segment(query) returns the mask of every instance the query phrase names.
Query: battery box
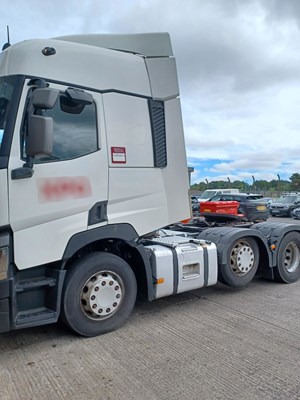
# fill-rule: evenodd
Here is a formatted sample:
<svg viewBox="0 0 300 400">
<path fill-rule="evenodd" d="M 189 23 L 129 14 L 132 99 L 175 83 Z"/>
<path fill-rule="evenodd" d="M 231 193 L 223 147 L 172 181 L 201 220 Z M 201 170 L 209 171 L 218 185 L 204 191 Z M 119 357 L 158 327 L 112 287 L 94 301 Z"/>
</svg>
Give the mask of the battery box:
<svg viewBox="0 0 300 400">
<path fill-rule="evenodd" d="M 145 246 L 150 254 L 150 260 L 152 268 L 155 285 L 155 298 L 158 298 L 207 286 L 214 285 L 217 281 L 217 253 L 215 244 L 202 240 L 192 240 L 177 237 L 157 238 L 152 243 Z"/>
</svg>

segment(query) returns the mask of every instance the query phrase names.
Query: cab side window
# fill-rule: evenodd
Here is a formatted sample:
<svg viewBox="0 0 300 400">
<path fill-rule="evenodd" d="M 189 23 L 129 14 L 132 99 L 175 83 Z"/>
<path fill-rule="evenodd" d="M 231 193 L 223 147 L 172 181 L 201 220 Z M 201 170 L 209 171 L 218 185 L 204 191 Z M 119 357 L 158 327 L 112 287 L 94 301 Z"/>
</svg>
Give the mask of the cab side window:
<svg viewBox="0 0 300 400">
<path fill-rule="evenodd" d="M 96 115 L 96 107 L 94 103 L 85 105 L 71 104 L 66 95 L 61 94 L 53 109 L 49 109 L 45 110 L 44 115 L 47 117 L 52 117 L 54 126 L 53 149 L 52 155 L 35 158 L 35 163 L 40 163 L 52 161 L 60 161 L 72 159 L 83 156 L 98 150 L 97 120 Z M 27 157 L 24 153 L 22 157 Z"/>
</svg>

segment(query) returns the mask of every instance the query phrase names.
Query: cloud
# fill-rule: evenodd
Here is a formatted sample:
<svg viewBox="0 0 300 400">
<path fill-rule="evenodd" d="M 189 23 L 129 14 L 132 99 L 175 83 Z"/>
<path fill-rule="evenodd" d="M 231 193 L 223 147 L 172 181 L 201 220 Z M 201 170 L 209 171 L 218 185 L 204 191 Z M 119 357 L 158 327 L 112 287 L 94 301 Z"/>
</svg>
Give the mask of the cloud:
<svg viewBox="0 0 300 400">
<path fill-rule="evenodd" d="M 35 0 L 24 2 L 17 0 L 2 0 L 1 18 L 4 23 L 10 25 L 11 40 L 15 42 L 30 38 L 52 37 L 65 34 L 92 33 L 129 33 L 159 31 L 170 32 L 178 69 L 188 161 L 196 170 L 193 176 L 212 178 L 230 173 L 234 177 L 250 176 L 254 173 L 276 178 L 278 172 L 286 177 L 300 170 L 298 150 L 300 146 L 300 120 L 299 116 L 300 100 L 300 28 L 300 2 L 296 0 L 255 0 L 249 1 L 225 0 L 189 0 L 185 2 L 178 0 L 115 0 L 69 0 L 65 2 L 54 0 L 45 3 Z M 5 25 L 2 29 L 2 42 L 6 41 Z"/>
</svg>

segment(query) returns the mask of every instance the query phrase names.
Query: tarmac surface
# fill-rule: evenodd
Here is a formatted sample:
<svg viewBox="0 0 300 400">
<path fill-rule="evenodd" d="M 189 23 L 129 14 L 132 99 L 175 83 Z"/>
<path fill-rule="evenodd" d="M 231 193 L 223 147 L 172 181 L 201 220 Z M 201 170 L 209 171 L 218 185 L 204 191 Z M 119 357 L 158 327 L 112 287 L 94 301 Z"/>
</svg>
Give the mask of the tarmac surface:
<svg viewBox="0 0 300 400">
<path fill-rule="evenodd" d="M 58 399 L 87 400 L 186 400 L 224 400 L 258 400 L 300 400 L 300 281 L 290 285 L 280 284 L 260 279 L 256 279 L 243 289 L 233 289 L 221 284 L 215 286 L 157 300 L 151 303 L 139 302 L 127 323 L 117 331 L 96 338 L 80 338 L 59 324 L 17 331 L 0 335 L 0 400 L 54 400 Z M 279 222 L 300 222 L 282 218 L 271 218 Z"/>
</svg>

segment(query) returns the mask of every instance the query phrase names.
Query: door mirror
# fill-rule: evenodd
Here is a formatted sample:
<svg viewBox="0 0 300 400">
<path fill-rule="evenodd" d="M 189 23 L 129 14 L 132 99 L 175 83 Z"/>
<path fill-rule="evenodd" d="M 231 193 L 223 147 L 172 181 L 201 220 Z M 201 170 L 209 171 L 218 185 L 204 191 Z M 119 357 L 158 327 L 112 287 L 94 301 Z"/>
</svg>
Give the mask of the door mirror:
<svg viewBox="0 0 300 400">
<path fill-rule="evenodd" d="M 53 150 L 53 120 L 51 117 L 47 117 L 36 115 L 30 115 L 28 119 L 28 135 L 26 143 L 26 154 L 31 157 L 42 155 L 51 155 Z"/>
<path fill-rule="evenodd" d="M 75 103 L 83 105 L 88 105 L 93 103 L 93 96 L 83 90 L 73 88 L 69 87 L 70 88 L 66 89 L 65 93 L 70 100 Z"/>
<path fill-rule="evenodd" d="M 54 89 L 42 88 L 38 88 L 36 89 L 35 89 L 32 95 L 32 103 L 35 108 L 42 109 L 52 109 L 54 106 L 58 98 L 59 94 L 59 90 Z"/>
<path fill-rule="evenodd" d="M 68 88 L 65 92 L 65 96 L 61 96 L 60 99 L 60 106 L 61 110 L 67 113 L 72 114 L 80 114 L 84 109 L 86 105 L 90 105 L 93 104 L 93 99 L 92 95 L 82 90 L 73 88 Z"/>
</svg>

